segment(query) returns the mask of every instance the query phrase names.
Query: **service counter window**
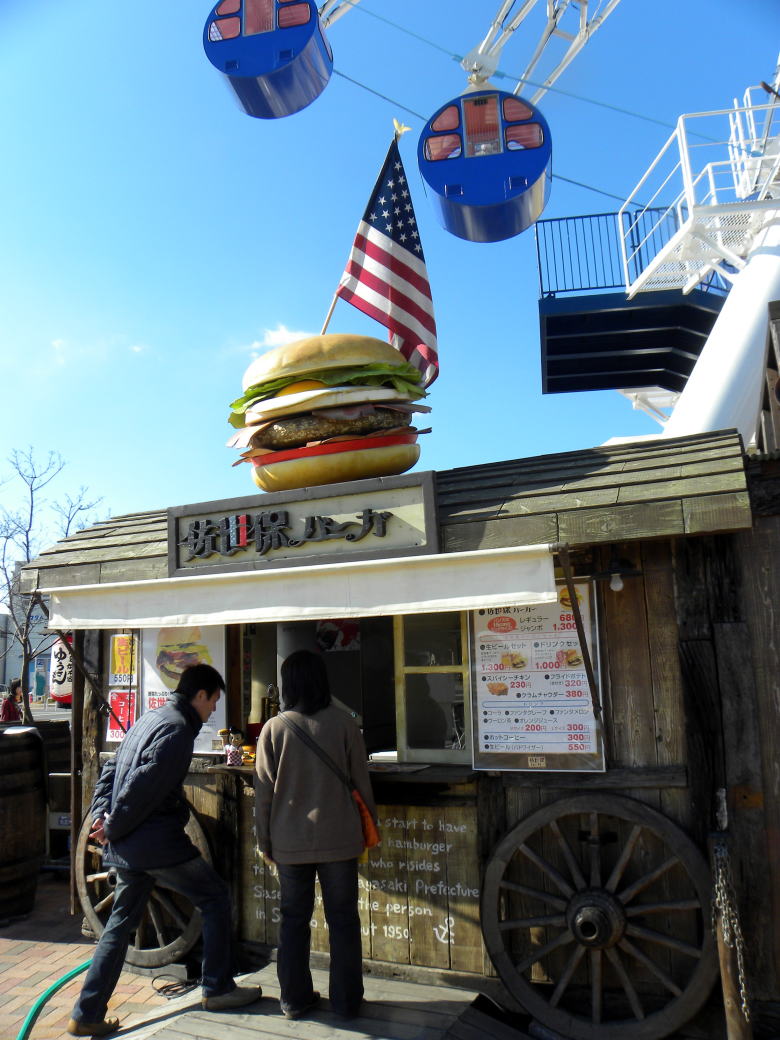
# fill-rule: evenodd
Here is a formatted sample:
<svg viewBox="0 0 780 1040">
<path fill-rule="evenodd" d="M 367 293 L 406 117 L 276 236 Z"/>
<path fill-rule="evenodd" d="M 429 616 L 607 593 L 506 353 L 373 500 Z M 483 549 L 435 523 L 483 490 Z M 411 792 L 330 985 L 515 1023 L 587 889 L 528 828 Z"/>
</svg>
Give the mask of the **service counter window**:
<svg viewBox="0 0 780 1040">
<path fill-rule="evenodd" d="M 399 760 L 411 762 L 471 762 L 471 744 L 469 700 L 470 679 L 467 616 L 458 612 L 397 616 L 394 621 L 397 751 Z"/>
</svg>

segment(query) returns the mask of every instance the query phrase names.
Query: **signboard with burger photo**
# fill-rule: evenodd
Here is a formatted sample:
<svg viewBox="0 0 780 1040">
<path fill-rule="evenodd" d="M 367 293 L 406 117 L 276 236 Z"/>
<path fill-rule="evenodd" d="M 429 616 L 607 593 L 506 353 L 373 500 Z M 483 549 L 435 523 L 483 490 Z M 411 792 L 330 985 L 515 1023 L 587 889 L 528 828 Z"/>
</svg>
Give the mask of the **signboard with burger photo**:
<svg viewBox="0 0 780 1040">
<path fill-rule="evenodd" d="M 473 700 L 475 744 L 474 767 L 509 769 L 603 771 L 605 767 L 602 742 L 593 711 L 589 686 L 568 591 L 562 587 L 556 603 L 476 610 L 472 616 L 475 693 Z M 589 648 L 592 654 L 590 586 L 575 587 Z"/>
<path fill-rule="evenodd" d="M 212 665 L 224 676 L 225 648 L 225 634 L 222 626 L 184 626 L 144 630 L 142 636 L 143 677 L 142 688 L 142 711 L 152 710 L 163 705 L 177 686 L 182 671 L 191 665 L 202 663 Z M 215 752 L 222 755 L 222 742 L 218 731 L 226 726 L 225 695 L 219 700 L 216 712 L 202 728 L 195 742 L 195 751 L 200 753 Z"/>
</svg>

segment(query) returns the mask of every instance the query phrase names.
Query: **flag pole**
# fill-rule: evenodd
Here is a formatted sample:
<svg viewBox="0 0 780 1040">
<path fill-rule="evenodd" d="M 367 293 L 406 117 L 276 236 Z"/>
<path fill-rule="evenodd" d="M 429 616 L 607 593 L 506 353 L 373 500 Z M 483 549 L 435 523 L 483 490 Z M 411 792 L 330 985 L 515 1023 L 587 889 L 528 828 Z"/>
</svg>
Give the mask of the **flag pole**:
<svg viewBox="0 0 780 1040">
<path fill-rule="evenodd" d="M 338 291 L 334 295 L 325 319 L 320 335 L 324 335 L 328 327 L 331 318 L 333 314 L 338 297 Z"/>
</svg>

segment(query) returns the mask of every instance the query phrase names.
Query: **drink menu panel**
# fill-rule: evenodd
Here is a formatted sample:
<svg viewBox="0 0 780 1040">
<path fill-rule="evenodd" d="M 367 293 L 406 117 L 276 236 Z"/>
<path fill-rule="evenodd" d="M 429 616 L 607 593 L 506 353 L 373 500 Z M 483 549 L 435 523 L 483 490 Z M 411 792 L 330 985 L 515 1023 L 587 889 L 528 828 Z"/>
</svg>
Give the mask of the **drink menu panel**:
<svg viewBox="0 0 780 1040">
<path fill-rule="evenodd" d="M 561 588 L 556 603 L 530 606 L 473 610 L 471 620 L 474 691 L 472 699 L 475 767 L 488 769 L 604 771 L 602 738 L 593 713 L 590 689 L 568 590 Z M 574 586 L 591 657 L 595 664 L 592 636 L 591 586 L 582 584 Z"/>
</svg>

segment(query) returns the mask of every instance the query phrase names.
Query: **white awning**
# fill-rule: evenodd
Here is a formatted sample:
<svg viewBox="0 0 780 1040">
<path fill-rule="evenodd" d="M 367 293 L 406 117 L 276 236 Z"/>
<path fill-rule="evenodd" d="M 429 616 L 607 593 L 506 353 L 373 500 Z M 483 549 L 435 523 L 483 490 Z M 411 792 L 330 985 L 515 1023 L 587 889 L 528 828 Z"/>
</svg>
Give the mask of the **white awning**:
<svg viewBox="0 0 780 1040">
<path fill-rule="evenodd" d="M 133 628 L 271 622 L 437 612 L 553 602 L 556 598 L 551 546 L 541 545 L 476 551 L 239 572 L 42 589 L 50 598 L 50 627 L 63 630 Z"/>
</svg>

